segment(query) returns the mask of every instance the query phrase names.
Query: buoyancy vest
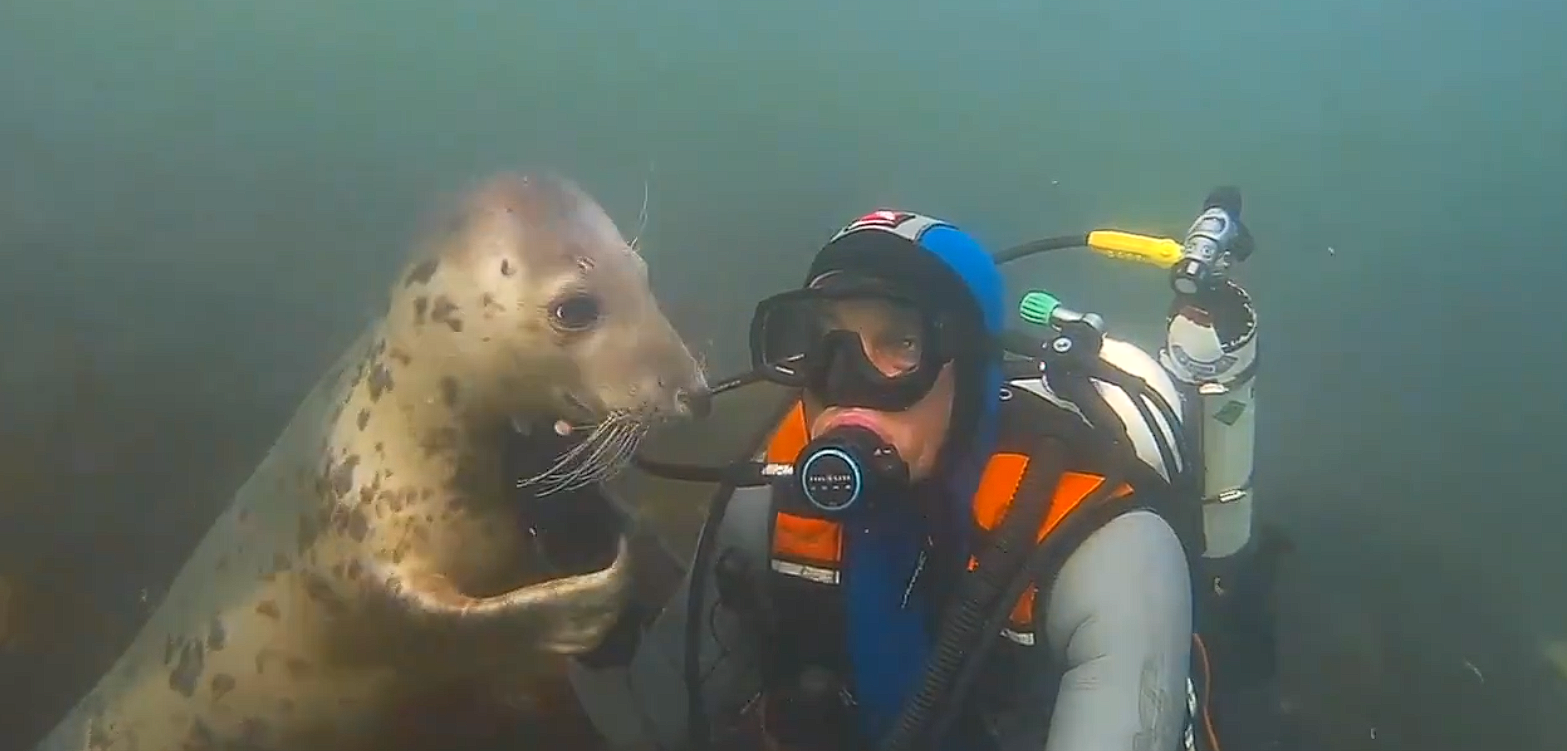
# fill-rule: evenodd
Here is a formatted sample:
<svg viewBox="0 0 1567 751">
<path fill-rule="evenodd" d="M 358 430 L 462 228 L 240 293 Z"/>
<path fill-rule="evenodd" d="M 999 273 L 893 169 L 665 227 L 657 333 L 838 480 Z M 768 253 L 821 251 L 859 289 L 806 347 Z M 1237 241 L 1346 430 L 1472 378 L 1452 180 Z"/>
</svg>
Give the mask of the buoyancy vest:
<svg viewBox="0 0 1567 751">
<path fill-rule="evenodd" d="M 793 603 L 809 611 L 788 616 L 795 623 L 815 624 L 814 638 L 832 641 L 841 625 L 842 611 L 837 598 L 822 595 L 841 587 L 844 533 L 840 522 L 776 509 L 769 560 L 772 576 L 799 584 L 789 588 L 799 594 L 815 590 L 816 595 Z M 1091 457 L 1075 457 L 1059 479 L 1035 541 L 1059 546 L 1060 554 L 1051 558 L 1059 565 L 1071 551 L 1102 524 L 1127 511 L 1145 507 L 1168 518 L 1188 547 L 1193 544 L 1180 520 L 1181 509 L 1165 509 L 1160 502 L 1135 498 L 1132 486 L 1122 482 L 1107 493 L 1098 492 L 1107 480 L 1108 469 Z M 1016 439 L 1017 431 L 1008 431 L 1008 423 L 1060 418 L 1063 413 L 1031 395 L 1015 392 L 1018 398 L 1003 408 L 998 446 L 987 462 L 970 506 L 975 529 L 981 536 L 995 529 L 1015 502 L 1018 489 L 1033 458 L 1026 448 L 1032 441 Z M 1192 673 L 1188 683 L 1188 721 L 1180 747 L 1186 751 L 1217 751 L 1218 745 L 1208 713 L 1208 655 L 1200 636 L 1193 634 Z M 766 461 L 792 464 L 810 440 L 803 404 L 796 403 L 779 422 L 765 447 Z M 1025 651 L 1039 645 L 1037 614 L 1038 584 L 1031 584 L 1014 604 L 1000 636 Z M 1053 572 L 1040 572 L 1035 581 L 1049 581 Z M 1082 516 L 1093 516 L 1079 524 L 1066 524 Z M 785 645 L 779 645 L 784 653 L 794 652 Z M 1025 430 L 1026 434 L 1037 436 L 1039 431 Z M 976 566 L 972 556 L 968 567 Z"/>
<path fill-rule="evenodd" d="M 769 565 L 774 573 L 829 587 L 840 585 L 844 535 L 840 522 L 776 510 Z M 971 504 L 973 522 L 981 535 L 996 528 L 1015 500 L 1015 494 L 1029 466 L 1032 457 L 1003 440 L 987 462 Z M 1102 473 L 1068 470 L 1060 478 L 1035 542 L 1042 543 L 1060 528 L 1063 521 L 1083 508 L 1085 503 L 1107 480 Z M 810 440 L 803 405 L 797 404 L 782 420 L 765 449 L 768 462 L 792 463 Z M 1037 642 L 1034 616 L 1037 586 L 1030 586 L 1015 604 L 1003 636 L 1015 643 L 1030 647 Z M 1122 484 L 1107 495 L 1096 495 L 1106 501 L 1129 498 L 1132 487 Z M 970 569 L 976 564 L 971 556 Z"/>
</svg>

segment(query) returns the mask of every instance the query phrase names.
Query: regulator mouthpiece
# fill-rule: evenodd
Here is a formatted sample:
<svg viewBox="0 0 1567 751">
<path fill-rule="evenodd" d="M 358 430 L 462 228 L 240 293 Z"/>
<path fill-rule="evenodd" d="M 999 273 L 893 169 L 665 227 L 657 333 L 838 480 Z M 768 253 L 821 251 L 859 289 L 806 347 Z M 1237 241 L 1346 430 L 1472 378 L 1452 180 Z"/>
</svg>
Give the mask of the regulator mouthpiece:
<svg viewBox="0 0 1567 751">
<path fill-rule="evenodd" d="M 794 472 L 804 499 L 817 510 L 827 515 L 838 516 L 866 506 L 868 501 L 888 488 L 909 484 L 909 469 L 895 448 L 871 430 L 856 426 L 847 426 L 831 430 L 811 442 L 801 454 Z"/>
</svg>

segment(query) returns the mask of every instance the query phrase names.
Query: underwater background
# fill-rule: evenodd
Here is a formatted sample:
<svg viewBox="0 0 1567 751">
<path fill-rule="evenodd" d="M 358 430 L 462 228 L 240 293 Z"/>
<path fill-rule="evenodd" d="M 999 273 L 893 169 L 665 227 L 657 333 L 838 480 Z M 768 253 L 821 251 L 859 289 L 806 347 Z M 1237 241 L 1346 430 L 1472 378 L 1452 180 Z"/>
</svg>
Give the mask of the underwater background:
<svg viewBox="0 0 1567 751">
<path fill-rule="evenodd" d="M 301 397 L 378 307 L 421 219 L 448 194 L 500 169 L 550 169 L 578 179 L 633 234 L 647 186 L 649 221 L 641 241 L 665 309 L 720 375 L 743 364 L 745 318 L 757 298 L 797 283 L 811 253 L 836 227 L 874 207 L 908 208 L 953 220 L 996 247 L 1103 226 L 1178 236 L 1214 184 L 1239 184 L 1259 250 L 1238 275 L 1258 302 L 1263 338 L 1257 480 L 1259 512 L 1295 540 L 1283 593 L 1285 681 L 1292 708 L 1330 749 L 1567 748 L 1567 496 L 1562 487 L 1567 260 L 1561 234 L 1567 202 L 1567 6 L 1533 0 L 1356 2 L 893 0 L 714 3 L 295 0 L 5 0 L 0 3 L 0 748 L 25 749 L 80 696 L 128 642 L 186 555 L 272 441 Z M 1169 294 L 1161 272 L 1067 251 L 1008 267 L 1013 291 L 1047 288 L 1073 307 L 1104 313 L 1114 332 L 1154 347 Z"/>
</svg>

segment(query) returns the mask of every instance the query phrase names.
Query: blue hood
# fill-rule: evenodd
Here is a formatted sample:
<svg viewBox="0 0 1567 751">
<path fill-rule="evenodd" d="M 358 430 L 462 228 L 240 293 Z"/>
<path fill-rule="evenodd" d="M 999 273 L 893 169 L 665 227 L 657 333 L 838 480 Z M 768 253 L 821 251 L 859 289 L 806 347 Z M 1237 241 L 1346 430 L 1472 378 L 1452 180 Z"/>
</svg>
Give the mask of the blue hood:
<svg viewBox="0 0 1567 751">
<path fill-rule="evenodd" d="M 920 236 L 919 247 L 939 259 L 967 289 L 979 313 L 985 329 L 998 343 L 1005 327 L 1006 309 L 1004 283 L 998 267 L 990 254 L 970 235 L 951 225 L 935 225 Z M 996 412 L 999 405 L 999 391 L 1002 384 L 1001 358 L 999 352 L 985 372 L 982 383 L 976 385 L 984 391 L 978 396 L 963 394 L 964 398 L 977 398 L 980 402 L 981 431 L 977 437 L 988 441 L 985 445 L 976 447 L 982 463 L 991 453 Z M 971 495 L 977 484 L 976 476 L 976 485 L 967 488 Z"/>
<path fill-rule="evenodd" d="M 967 290 L 987 332 L 999 342 L 1005 319 L 1005 286 L 998 268 L 991 255 L 970 235 L 950 225 L 938 224 L 919 235 L 918 247 L 938 259 Z M 971 499 L 977 488 L 981 473 L 994 448 L 996 419 L 1003 377 L 999 352 L 981 373 L 977 383 L 960 383 L 959 404 L 977 406 L 977 423 L 972 436 L 948 436 L 960 445 L 973 448 L 969 455 L 953 457 L 949 486 L 966 522 Z"/>
<path fill-rule="evenodd" d="M 872 519 L 846 527 L 843 580 L 851 674 L 864 739 L 872 744 L 884 734 L 922 678 L 931 647 L 934 606 L 923 600 L 928 588 L 908 585 L 922 567 L 930 534 L 916 504 L 889 504 Z M 833 269 L 851 269 L 894 278 L 917 277 L 923 285 L 936 285 L 944 302 L 966 295 L 968 308 L 998 342 L 1005 323 L 1005 292 L 1001 274 L 989 253 L 970 235 L 936 219 L 899 212 L 874 212 L 844 230 L 820 252 L 812 266 L 811 278 Z M 944 456 L 945 477 L 940 478 L 950 515 L 944 522 L 959 530 L 970 529 L 972 499 L 994 446 L 1002 374 L 999 350 L 990 363 L 958 363 L 954 434 L 948 436 L 949 446 L 962 446 L 967 453 Z M 937 565 L 960 565 L 968 556 L 967 540 L 959 540 L 959 550 L 944 551 L 956 560 L 937 561 Z"/>
<path fill-rule="evenodd" d="M 990 254 L 970 235 L 952 226 L 943 224 L 934 226 L 920 236 L 919 246 L 943 262 L 968 289 L 988 331 L 997 336 L 1003 331 L 1005 314 L 1005 288 L 999 269 Z"/>
</svg>

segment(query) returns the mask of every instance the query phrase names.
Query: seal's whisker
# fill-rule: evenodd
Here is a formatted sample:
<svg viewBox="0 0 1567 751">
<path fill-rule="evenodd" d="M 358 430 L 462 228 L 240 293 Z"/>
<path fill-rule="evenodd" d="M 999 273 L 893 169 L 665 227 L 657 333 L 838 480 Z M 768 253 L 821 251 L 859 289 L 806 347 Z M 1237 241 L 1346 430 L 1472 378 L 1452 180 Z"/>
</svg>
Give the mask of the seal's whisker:
<svg viewBox="0 0 1567 751">
<path fill-rule="evenodd" d="M 571 489 L 604 481 L 616 476 L 630 464 L 633 452 L 651 428 L 646 423 L 634 420 L 622 423 L 621 428 L 604 439 L 596 452 L 579 466 L 575 476 L 568 482 Z"/>
<path fill-rule="evenodd" d="M 652 174 L 654 167 L 650 161 L 648 175 L 644 181 L 644 192 L 642 204 L 639 214 L 638 225 L 631 240 L 628 244 L 634 250 L 639 250 L 640 239 L 645 231 L 649 220 L 649 211 L 650 189 Z"/>
<path fill-rule="evenodd" d="M 583 463 L 583 467 L 593 467 L 602 464 L 609 457 L 614 455 L 615 447 L 627 433 L 635 431 L 635 423 L 629 422 L 622 422 L 616 426 L 614 430 L 599 442 L 592 454 Z"/>
<path fill-rule="evenodd" d="M 585 480 L 585 484 L 599 482 L 615 475 L 629 464 L 630 456 L 629 449 L 637 444 L 646 430 L 643 423 L 635 421 L 624 422 L 622 428 L 601 442 L 600 450 L 596 451 L 583 466 L 583 472 L 579 480 Z"/>
<path fill-rule="evenodd" d="M 627 437 L 612 463 L 605 465 L 604 474 L 599 481 L 607 480 L 618 475 L 632 465 L 635 454 L 642 443 L 650 432 L 650 427 L 644 424 L 636 431 Z"/>
<path fill-rule="evenodd" d="M 634 448 L 649 428 L 644 418 L 631 411 L 616 411 L 594 426 L 585 438 L 560 455 L 547 469 L 533 476 L 518 480 L 517 487 L 532 487 L 538 494 L 545 495 L 584 486 L 599 481 L 621 471 L 631 458 L 628 447 Z"/>
<path fill-rule="evenodd" d="M 649 427 L 644 423 L 627 423 L 624 428 L 605 440 L 601 451 L 595 453 L 592 459 L 581 466 L 581 473 L 570 483 L 569 488 L 573 489 L 609 480 L 617 475 L 630 465 L 631 458 L 636 448 L 649 431 Z"/>
<path fill-rule="evenodd" d="M 517 487 L 541 486 L 540 492 L 552 492 L 556 478 L 573 466 L 578 463 L 580 457 L 596 445 L 606 426 L 600 423 L 587 437 L 564 452 L 546 469 L 532 476 L 517 480 Z"/>
<path fill-rule="evenodd" d="M 573 445 L 559 456 L 551 466 L 534 477 L 538 480 L 542 480 L 558 473 L 564 468 L 575 463 L 583 454 L 587 452 L 600 440 L 606 429 L 606 424 L 600 424 L 587 436 L 581 441 Z"/>
<path fill-rule="evenodd" d="M 615 475 L 628 466 L 635 450 L 650 431 L 650 427 L 645 422 L 635 422 L 629 424 L 626 430 L 618 435 L 606 457 L 596 465 L 597 473 L 601 480 Z"/>
<path fill-rule="evenodd" d="M 529 484 L 541 484 L 547 487 L 552 487 L 562 479 L 570 476 L 576 472 L 576 468 L 585 463 L 593 450 L 602 442 L 605 433 L 595 432 L 581 443 L 562 455 L 547 469 L 525 482 Z"/>
</svg>

